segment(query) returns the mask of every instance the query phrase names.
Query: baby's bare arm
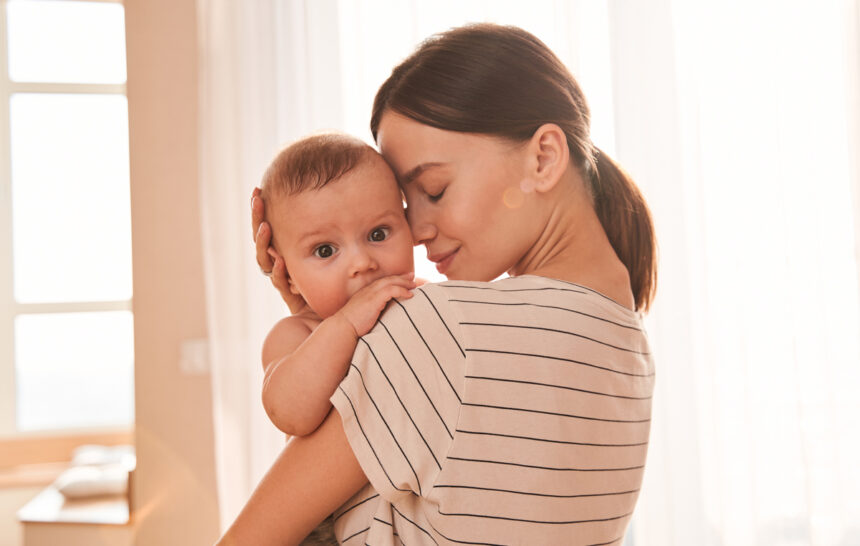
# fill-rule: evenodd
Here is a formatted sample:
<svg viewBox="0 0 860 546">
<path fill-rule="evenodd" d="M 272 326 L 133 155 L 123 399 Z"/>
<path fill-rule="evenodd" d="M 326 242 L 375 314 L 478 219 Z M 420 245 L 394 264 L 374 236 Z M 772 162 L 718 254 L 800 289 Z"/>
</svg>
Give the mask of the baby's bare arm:
<svg viewBox="0 0 860 546">
<path fill-rule="evenodd" d="M 277 428 L 290 435 L 304 436 L 314 431 L 323 420 L 331 408 L 330 397 L 344 376 L 356 345 L 357 338 L 351 325 L 337 314 L 325 320 L 316 328 L 312 330 L 300 318 L 290 317 L 277 323 L 264 341 L 263 356 L 265 371 L 262 396 L 264 407 L 270 419 Z"/>
<path fill-rule="evenodd" d="M 329 399 L 345 376 L 358 339 L 372 328 L 388 301 L 394 298 L 408 298 L 412 296 L 410 289 L 416 286 L 410 274 L 380 278 L 355 294 L 338 312 L 324 320 L 313 331 L 298 317 L 290 317 L 279 322 L 272 330 L 264 343 L 263 358 L 265 369 L 263 392 L 264 408 L 274 424 L 287 434 L 303 436 L 313 432 L 322 422 L 332 407 Z"/>
</svg>

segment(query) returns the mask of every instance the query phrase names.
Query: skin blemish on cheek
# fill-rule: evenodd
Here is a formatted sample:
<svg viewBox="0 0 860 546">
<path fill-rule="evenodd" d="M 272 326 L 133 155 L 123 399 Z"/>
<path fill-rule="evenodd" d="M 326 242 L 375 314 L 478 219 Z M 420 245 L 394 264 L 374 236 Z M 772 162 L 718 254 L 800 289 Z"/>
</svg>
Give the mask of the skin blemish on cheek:
<svg viewBox="0 0 860 546">
<path fill-rule="evenodd" d="M 524 193 L 520 187 L 509 187 L 504 192 L 502 198 L 505 206 L 511 209 L 519 208 L 524 202 L 525 197 Z"/>
</svg>

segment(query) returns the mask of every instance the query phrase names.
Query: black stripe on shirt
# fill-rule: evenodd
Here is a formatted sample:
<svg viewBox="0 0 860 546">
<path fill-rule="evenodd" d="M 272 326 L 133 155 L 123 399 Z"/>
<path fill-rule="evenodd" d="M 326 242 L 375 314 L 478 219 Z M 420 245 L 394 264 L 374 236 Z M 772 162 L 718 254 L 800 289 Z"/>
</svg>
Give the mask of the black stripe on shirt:
<svg viewBox="0 0 860 546">
<path fill-rule="evenodd" d="M 585 290 L 589 293 L 593 294 L 602 298 L 620 308 L 626 312 L 630 313 L 634 313 L 637 311 L 632 310 L 609 297 L 593 289 L 583 285 L 571 282 L 558 279 L 551 279 L 558 282 L 559 282 Z"/>
<path fill-rule="evenodd" d="M 346 513 L 372 499 L 379 497 L 378 493 L 375 494 L 360 501 L 346 509 L 336 516 L 333 520 L 335 522 Z"/>
<path fill-rule="evenodd" d="M 572 363 L 590 367 L 628 376 L 648 378 L 655 376 L 654 372 L 643 374 L 639 374 L 630 372 L 626 372 L 607 367 L 572 359 L 547 355 L 490 349 L 466 348 L 465 351 L 470 352 L 478 352 L 519 356 L 523 356 L 541 358 Z"/>
<path fill-rule="evenodd" d="M 451 388 L 452 392 L 459 402 L 462 401 L 457 391 L 454 387 L 440 363 L 434 352 L 432 350 L 419 329 L 412 319 L 405 307 L 402 303 L 395 299 L 395 303 L 400 306 L 414 328 L 416 332 L 430 353 L 436 363 L 438 368 Z M 458 346 L 462 354 L 462 349 Z M 465 353 L 463 353 L 464 359 L 465 357 Z"/>
<path fill-rule="evenodd" d="M 348 537 L 344 538 L 340 543 L 342 544 L 359 535 L 362 533 L 366 532 L 371 528 L 369 527 L 366 528 L 361 530 Z"/>
<path fill-rule="evenodd" d="M 446 329 L 450 335 L 452 339 L 457 346 L 463 356 L 465 357 L 465 354 L 457 339 L 453 334 L 445 321 L 442 317 L 435 305 L 429 297 L 424 290 L 420 288 L 416 290 L 421 293 L 428 301 L 436 313 L 443 325 Z"/>
<path fill-rule="evenodd" d="M 506 545 L 492 543 L 480 542 L 475 542 L 459 540 L 453 539 L 447 536 L 442 533 L 428 520 L 428 522 L 433 531 L 444 538 L 448 541 L 460 544 L 476 545 L 483 546 L 508 546 Z"/>
<path fill-rule="evenodd" d="M 420 530 L 428 536 L 433 542 L 433 543 L 438 545 L 438 543 L 428 531 L 410 519 L 400 512 L 394 504 L 390 505 L 394 512 Z"/>
<path fill-rule="evenodd" d="M 389 384 L 395 396 L 421 439 L 427 448 L 440 470 L 441 470 L 441 465 L 433 452 L 424 436 L 412 417 L 396 390 L 394 386 L 369 344 L 363 338 L 359 338 L 367 347 L 376 362 L 379 369 Z"/>
<path fill-rule="evenodd" d="M 624 495 L 638 493 L 640 489 L 619 492 L 601 493 L 588 494 L 566 495 L 550 494 L 531 492 L 473 486 L 457 485 L 437 485 L 432 486 L 435 488 L 442 488 L 465 489 L 485 491 L 499 492 L 523 495 L 534 496 L 557 498 L 563 498 L 567 499 L 572 498 L 599 497 Z"/>
<path fill-rule="evenodd" d="M 556 525 L 578 524 L 587 523 L 595 523 L 619 520 L 631 516 L 632 512 L 623 515 L 597 519 L 583 520 L 557 521 L 553 521 L 533 520 L 483 514 L 457 513 L 446 513 L 437 508 L 437 513 L 444 516 L 456 516 L 480 518 L 493 519 L 539 524 Z"/>
<path fill-rule="evenodd" d="M 542 470 L 559 471 L 588 472 L 604 472 L 627 471 L 640 469 L 644 468 L 644 464 L 630 467 L 612 468 L 574 468 L 550 467 L 503 461 L 476 459 L 458 457 L 449 455 L 448 460 L 456 460 L 464 462 L 469 462 L 504 465 L 538 469 Z"/>
<path fill-rule="evenodd" d="M 468 289 L 491 290 L 499 292 L 514 292 L 537 291 L 544 291 L 551 290 L 582 294 L 589 294 L 586 291 L 553 287 L 526 288 L 520 289 L 502 289 L 493 287 L 458 285 L 443 284 L 442 286 L 446 288 L 463 288 Z"/>
<path fill-rule="evenodd" d="M 652 419 L 634 419 L 630 420 L 624 419 L 612 419 L 578 415 L 526 408 L 512 407 L 484 404 L 470 403 L 464 402 L 462 406 L 476 407 L 533 413 L 579 419 L 583 420 L 607 422 L 618 423 L 633 423 L 631 424 L 648 423 Z"/>
<path fill-rule="evenodd" d="M 342 387 L 338 385 L 338 388 L 343 394 L 349 403 L 354 414 L 356 423 L 365 439 L 365 440 L 375 457 L 380 467 L 393 488 L 398 491 L 407 492 L 414 494 L 411 490 L 398 488 L 391 479 L 386 470 L 379 457 L 368 438 L 358 418 L 354 405 L 348 395 Z"/>
<path fill-rule="evenodd" d="M 506 382 L 531 385 L 562 389 L 602 396 L 621 399 L 634 400 L 650 400 L 653 396 L 639 397 L 628 396 L 605 393 L 567 386 L 530 381 L 519 380 L 495 377 L 477 376 L 466 375 L 465 378 L 470 379 L 494 381 Z"/>
<path fill-rule="evenodd" d="M 567 441 L 515 435 L 480 431 L 474 431 L 458 429 L 455 432 L 466 434 L 495 436 L 509 438 L 561 444 L 598 447 L 640 447 L 648 444 L 648 441 L 644 442 L 625 444 L 613 444 L 591 443 Z"/>
<path fill-rule="evenodd" d="M 460 326 L 477 326 L 500 327 L 536 330 L 564 334 L 587 340 L 605 346 L 622 351 L 645 356 L 650 355 L 650 352 L 644 352 L 617 346 L 580 334 L 573 332 L 562 330 L 536 326 L 509 324 L 486 323 L 478 322 L 460 322 Z"/>
<path fill-rule="evenodd" d="M 550 309 L 560 310 L 585 316 L 635 331 L 642 332 L 641 328 L 625 324 L 587 313 L 580 311 L 564 307 L 539 304 L 524 302 L 497 302 L 454 299 L 450 299 L 451 302 L 465 303 L 487 305 L 512 306 L 525 306 Z"/>
<path fill-rule="evenodd" d="M 416 485 L 417 483 L 420 496 L 422 493 L 420 481 L 412 464 L 390 427 L 375 401 L 367 389 L 362 373 L 353 363 L 351 366 L 358 374 L 362 385 L 368 398 L 376 409 L 377 413 L 403 456 L 411 470 L 416 480 Z"/>
<path fill-rule="evenodd" d="M 445 421 L 442 417 L 433 401 L 427 392 L 408 359 L 406 357 L 396 340 L 387 327 L 384 322 L 380 321 L 377 323 L 382 326 L 401 355 L 404 361 L 427 399 L 446 431 L 450 439 L 453 439 L 453 436 Z"/>
</svg>

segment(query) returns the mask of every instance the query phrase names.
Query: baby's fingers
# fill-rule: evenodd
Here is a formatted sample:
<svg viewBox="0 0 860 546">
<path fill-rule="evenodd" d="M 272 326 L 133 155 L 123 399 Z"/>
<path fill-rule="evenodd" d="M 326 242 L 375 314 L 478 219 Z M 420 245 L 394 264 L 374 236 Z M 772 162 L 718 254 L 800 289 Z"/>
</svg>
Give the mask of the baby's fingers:
<svg viewBox="0 0 860 546">
<path fill-rule="evenodd" d="M 377 293 L 383 303 L 384 303 L 392 299 L 407 299 L 413 297 L 413 293 L 411 291 L 412 286 L 406 286 L 392 283 L 382 289 Z"/>
</svg>

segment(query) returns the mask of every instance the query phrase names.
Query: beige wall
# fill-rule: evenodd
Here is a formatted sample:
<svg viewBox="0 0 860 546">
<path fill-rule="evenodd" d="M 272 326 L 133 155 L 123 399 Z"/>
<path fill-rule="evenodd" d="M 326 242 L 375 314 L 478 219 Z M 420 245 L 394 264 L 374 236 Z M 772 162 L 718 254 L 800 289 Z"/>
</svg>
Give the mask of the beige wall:
<svg viewBox="0 0 860 546">
<path fill-rule="evenodd" d="M 126 0 L 126 7 L 133 255 L 134 271 L 136 438 L 138 461 L 132 500 L 136 544 L 143 546 L 212 544 L 218 532 L 209 375 L 185 375 L 179 369 L 180 344 L 187 339 L 206 338 L 206 330 L 198 199 L 197 108 L 197 55 L 195 0 Z"/>
</svg>

